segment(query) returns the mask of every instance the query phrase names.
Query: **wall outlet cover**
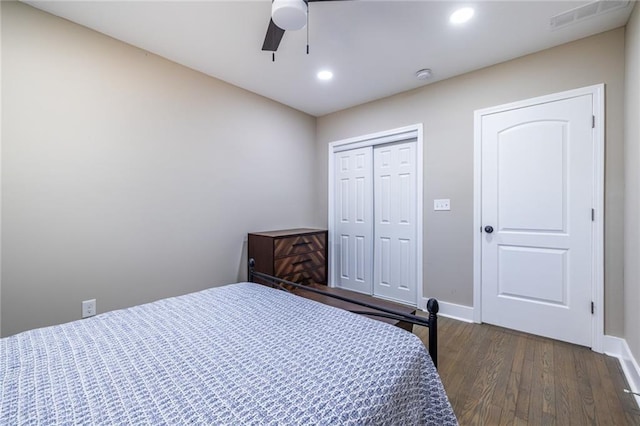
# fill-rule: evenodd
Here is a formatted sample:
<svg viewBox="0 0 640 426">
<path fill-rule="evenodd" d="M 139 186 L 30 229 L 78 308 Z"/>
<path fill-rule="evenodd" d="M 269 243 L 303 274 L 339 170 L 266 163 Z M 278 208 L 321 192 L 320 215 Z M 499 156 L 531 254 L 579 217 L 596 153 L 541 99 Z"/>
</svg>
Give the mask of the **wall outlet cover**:
<svg viewBox="0 0 640 426">
<path fill-rule="evenodd" d="M 90 317 L 96 315 L 96 299 L 90 299 L 92 300 L 87 300 L 82 302 L 82 318 L 85 318 Z"/>
</svg>

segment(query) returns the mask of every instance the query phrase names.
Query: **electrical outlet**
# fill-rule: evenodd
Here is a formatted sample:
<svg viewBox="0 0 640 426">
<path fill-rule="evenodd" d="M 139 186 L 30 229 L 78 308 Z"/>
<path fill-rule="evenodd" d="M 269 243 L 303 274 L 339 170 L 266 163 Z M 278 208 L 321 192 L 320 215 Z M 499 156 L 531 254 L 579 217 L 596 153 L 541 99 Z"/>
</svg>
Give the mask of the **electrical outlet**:
<svg viewBox="0 0 640 426">
<path fill-rule="evenodd" d="M 439 211 L 448 211 L 451 209 L 450 206 L 450 199 L 434 199 L 434 210 Z"/>
<path fill-rule="evenodd" d="M 90 317 L 96 315 L 96 299 L 90 299 L 92 300 L 87 300 L 82 302 L 82 318 L 85 318 Z"/>
</svg>

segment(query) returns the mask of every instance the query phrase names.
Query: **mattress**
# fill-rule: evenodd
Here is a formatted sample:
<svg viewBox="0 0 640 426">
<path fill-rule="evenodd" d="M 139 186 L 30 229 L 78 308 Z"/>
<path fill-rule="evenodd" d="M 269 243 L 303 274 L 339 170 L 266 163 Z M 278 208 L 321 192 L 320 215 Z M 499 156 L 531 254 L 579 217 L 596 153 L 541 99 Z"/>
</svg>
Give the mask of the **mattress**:
<svg viewBox="0 0 640 426">
<path fill-rule="evenodd" d="M 422 342 L 414 335 L 390 325 L 253 283 L 238 283 L 116 311 L 69 323 L 25 332 L 0 340 L 0 424 L 194 424 L 265 425 L 288 424 L 412 424 L 453 425 L 457 423 L 437 372 Z"/>
</svg>

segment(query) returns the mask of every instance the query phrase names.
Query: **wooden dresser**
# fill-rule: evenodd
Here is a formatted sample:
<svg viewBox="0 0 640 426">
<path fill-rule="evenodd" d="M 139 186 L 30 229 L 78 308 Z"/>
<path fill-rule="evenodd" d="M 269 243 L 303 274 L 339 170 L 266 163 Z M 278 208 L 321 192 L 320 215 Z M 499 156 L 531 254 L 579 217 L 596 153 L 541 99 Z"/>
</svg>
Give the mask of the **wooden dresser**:
<svg viewBox="0 0 640 426">
<path fill-rule="evenodd" d="M 327 230 L 300 228 L 302 229 L 294 229 L 252 233 L 248 234 L 248 258 L 255 259 L 255 270 L 267 274 L 305 285 L 313 283 L 327 285 L 327 244 L 328 234 Z"/>
</svg>

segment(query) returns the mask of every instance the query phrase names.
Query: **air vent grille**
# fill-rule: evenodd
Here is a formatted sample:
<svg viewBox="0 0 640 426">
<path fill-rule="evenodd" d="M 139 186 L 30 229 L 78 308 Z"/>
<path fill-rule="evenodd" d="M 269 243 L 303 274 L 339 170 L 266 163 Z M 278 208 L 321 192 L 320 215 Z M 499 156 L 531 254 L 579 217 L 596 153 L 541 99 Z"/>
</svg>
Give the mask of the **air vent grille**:
<svg viewBox="0 0 640 426">
<path fill-rule="evenodd" d="M 614 10 L 623 8 L 628 6 L 630 2 L 629 0 L 598 0 L 556 15 L 550 18 L 550 25 L 553 30 L 564 27 L 595 16 Z"/>
</svg>

